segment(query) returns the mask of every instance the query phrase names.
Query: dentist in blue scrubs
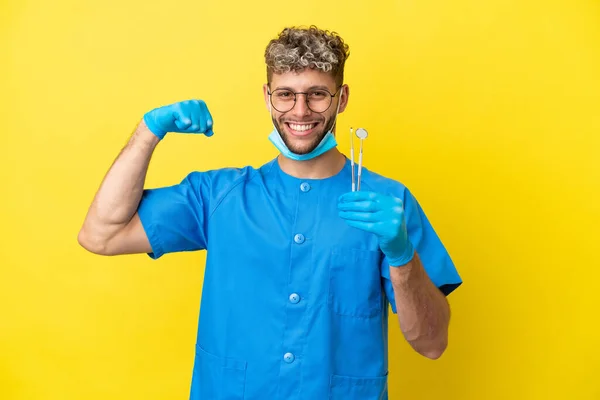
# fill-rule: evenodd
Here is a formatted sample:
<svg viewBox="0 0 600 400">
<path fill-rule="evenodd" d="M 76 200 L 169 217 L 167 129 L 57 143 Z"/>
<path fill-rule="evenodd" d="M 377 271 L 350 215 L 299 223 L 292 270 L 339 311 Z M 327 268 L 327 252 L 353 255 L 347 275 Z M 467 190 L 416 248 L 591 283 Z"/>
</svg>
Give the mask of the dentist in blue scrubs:
<svg viewBox="0 0 600 400">
<path fill-rule="evenodd" d="M 447 297 L 462 281 L 445 247 L 413 194 L 402 183 L 364 168 L 360 191 L 351 191 L 351 162 L 336 148 L 335 119 L 349 104 L 349 87 L 344 82 L 344 66 L 350 49 L 338 34 L 314 27 L 285 28 L 265 48 L 267 83 L 263 86 L 264 101 L 274 126 L 267 138 L 281 153 L 261 166 L 194 171 L 169 187 L 149 188 L 143 187 L 151 155 L 169 133 L 213 136 L 214 121 L 204 100 L 187 100 L 153 109 L 143 116 L 129 141 L 107 173 L 89 209 L 78 237 L 80 245 L 98 255 L 145 253 L 155 260 L 175 252 L 206 250 L 207 255 L 190 394 L 192 400 L 322 400 L 379 400 L 388 398 L 388 323 L 398 324 L 405 338 L 415 351 L 431 359 L 438 359 L 447 348 L 450 313 Z"/>
</svg>

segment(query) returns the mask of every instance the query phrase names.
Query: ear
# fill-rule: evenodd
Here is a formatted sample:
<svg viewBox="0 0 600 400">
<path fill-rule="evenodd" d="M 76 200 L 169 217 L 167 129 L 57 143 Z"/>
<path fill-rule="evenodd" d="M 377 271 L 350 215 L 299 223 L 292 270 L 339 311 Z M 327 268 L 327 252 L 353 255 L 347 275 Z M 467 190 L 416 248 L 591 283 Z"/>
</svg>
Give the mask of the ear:
<svg viewBox="0 0 600 400">
<path fill-rule="evenodd" d="M 349 91 L 349 86 L 345 83 L 340 90 L 340 106 L 339 113 L 342 113 L 346 108 L 348 104 L 349 96 L 350 92 Z"/>
<path fill-rule="evenodd" d="M 264 84 L 263 87 L 263 92 L 266 109 L 269 110 L 270 102 L 269 96 L 268 93 L 269 88 L 268 84 Z"/>
</svg>

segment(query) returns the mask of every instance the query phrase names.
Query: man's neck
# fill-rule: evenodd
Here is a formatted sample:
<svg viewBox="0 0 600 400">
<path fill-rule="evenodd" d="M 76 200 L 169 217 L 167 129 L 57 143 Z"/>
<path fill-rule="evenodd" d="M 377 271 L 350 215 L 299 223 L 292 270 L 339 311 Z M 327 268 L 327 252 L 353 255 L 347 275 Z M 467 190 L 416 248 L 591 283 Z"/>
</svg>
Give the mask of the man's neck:
<svg viewBox="0 0 600 400">
<path fill-rule="evenodd" d="M 283 172 L 291 176 L 302 179 L 324 179 L 335 175 L 341 171 L 345 164 L 346 160 L 345 156 L 334 148 L 325 153 L 312 159 L 300 161 L 289 159 L 279 154 L 278 161 L 280 167 Z"/>
</svg>

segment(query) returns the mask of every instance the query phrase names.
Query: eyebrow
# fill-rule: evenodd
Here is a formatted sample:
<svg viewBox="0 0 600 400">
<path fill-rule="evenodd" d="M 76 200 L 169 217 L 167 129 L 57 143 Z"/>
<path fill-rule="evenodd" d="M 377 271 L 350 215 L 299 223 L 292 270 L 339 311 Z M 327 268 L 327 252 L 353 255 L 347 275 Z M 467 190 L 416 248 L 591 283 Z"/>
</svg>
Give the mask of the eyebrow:
<svg viewBox="0 0 600 400">
<path fill-rule="evenodd" d="M 331 92 L 329 88 L 327 86 L 323 85 L 315 85 L 310 87 L 306 90 L 326 90 L 330 92 Z M 279 86 L 274 89 L 275 90 L 282 89 L 289 90 L 293 92 L 294 92 L 294 89 L 290 87 L 286 86 Z"/>
</svg>

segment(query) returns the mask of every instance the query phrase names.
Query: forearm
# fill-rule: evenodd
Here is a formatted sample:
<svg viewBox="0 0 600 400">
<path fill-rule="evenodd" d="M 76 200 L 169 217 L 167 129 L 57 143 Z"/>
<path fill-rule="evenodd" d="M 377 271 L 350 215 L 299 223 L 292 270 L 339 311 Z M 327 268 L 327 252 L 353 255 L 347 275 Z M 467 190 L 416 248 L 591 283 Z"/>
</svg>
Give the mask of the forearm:
<svg viewBox="0 0 600 400">
<path fill-rule="evenodd" d="M 100 244 L 107 241 L 117 232 L 131 220 L 138 208 L 143 192 L 145 180 L 151 156 L 159 140 L 154 134 L 148 130 L 143 120 L 138 126 L 128 142 L 114 162 L 105 176 L 95 196 L 84 221 L 80 234 L 80 238 L 92 244 Z"/>
<path fill-rule="evenodd" d="M 429 358 L 435 359 L 440 357 L 446 348 L 448 339 L 448 327 L 450 316 L 450 309 L 445 296 L 431 281 L 425 272 L 417 253 L 413 260 L 401 267 L 390 267 L 390 275 L 393 286 L 398 317 L 401 329 L 405 338 L 416 351 Z"/>
</svg>

